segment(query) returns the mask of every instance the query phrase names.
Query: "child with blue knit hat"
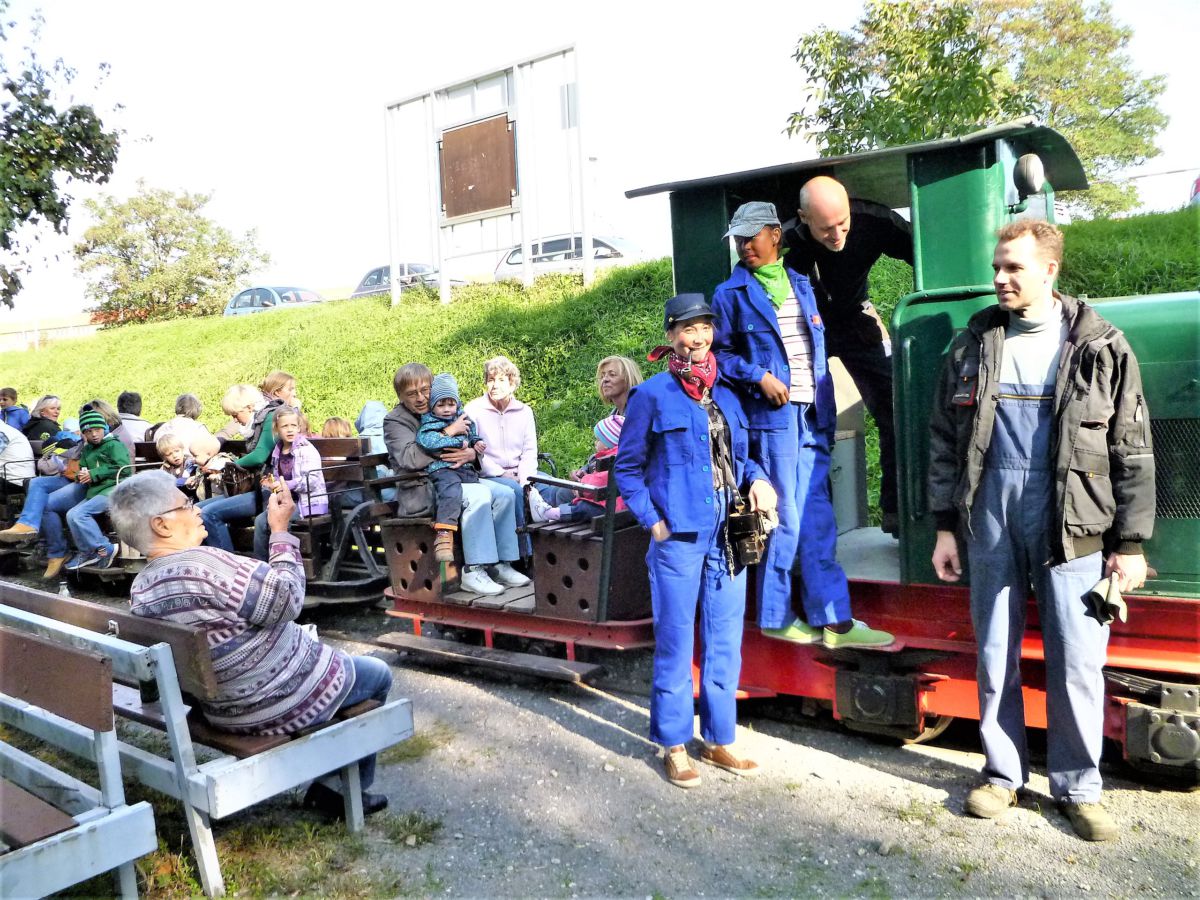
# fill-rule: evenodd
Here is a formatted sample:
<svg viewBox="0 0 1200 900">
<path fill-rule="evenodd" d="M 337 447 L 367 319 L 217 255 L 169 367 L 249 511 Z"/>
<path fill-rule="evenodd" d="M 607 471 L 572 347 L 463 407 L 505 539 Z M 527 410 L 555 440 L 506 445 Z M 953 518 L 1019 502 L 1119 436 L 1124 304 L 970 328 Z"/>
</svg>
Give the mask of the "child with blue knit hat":
<svg viewBox="0 0 1200 900">
<path fill-rule="evenodd" d="M 483 447 L 475 425 L 462 411 L 457 382 L 450 373 L 440 373 L 432 379 L 428 412 L 422 415 L 416 438 L 417 445 L 435 457 L 441 450 Z M 463 504 L 462 484 L 479 482 L 477 466 L 465 464 L 454 465 L 438 457 L 426 467 L 435 493 L 435 558 L 440 562 L 453 562 L 453 534 L 458 530 Z"/>
<path fill-rule="evenodd" d="M 603 513 L 605 505 L 605 494 L 577 493 L 571 501 L 554 506 L 544 500 L 536 490 L 530 490 L 530 512 L 535 522 L 584 521 Z M 624 421 L 624 416 L 614 413 L 596 423 L 593 430 L 595 441 L 595 452 L 584 467 L 584 473 L 580 478 L 580 483 L 603 488 L 607 488 L 609 471 L 597 464 L 602 460 L 615 457 Z M 618 497 L 617 511 L 625 509 L 624 501 Z"/>
</svg>

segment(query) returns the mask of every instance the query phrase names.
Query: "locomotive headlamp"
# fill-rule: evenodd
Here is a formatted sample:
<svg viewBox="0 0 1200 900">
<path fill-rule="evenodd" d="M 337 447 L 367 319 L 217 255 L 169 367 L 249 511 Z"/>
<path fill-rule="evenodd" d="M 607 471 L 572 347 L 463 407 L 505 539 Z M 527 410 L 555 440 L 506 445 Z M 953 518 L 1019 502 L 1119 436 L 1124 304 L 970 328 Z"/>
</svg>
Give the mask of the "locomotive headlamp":
<svg viewBox="0 0 1200 900">
<path fill-rule="evenodd" d="M 1014 182 L 1021 200 L 1041 192 L 1045 183 L 1045 169 L 1040 157 L 1035 153 L 1028 153 L 1023 155 L 1018 159 L 1014 168 Z"/>
</svg>

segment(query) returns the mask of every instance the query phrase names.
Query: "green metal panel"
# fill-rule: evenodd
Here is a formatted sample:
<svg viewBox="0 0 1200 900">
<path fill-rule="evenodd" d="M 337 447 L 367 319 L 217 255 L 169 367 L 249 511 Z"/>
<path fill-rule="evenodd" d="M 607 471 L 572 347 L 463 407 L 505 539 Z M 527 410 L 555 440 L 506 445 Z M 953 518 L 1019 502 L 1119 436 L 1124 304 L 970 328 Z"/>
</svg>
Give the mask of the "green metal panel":
<svg viewBox="0 0 1200 900">
<path fill-rule="evenodd" d="M 729 246 L 721 237 L 728 227 L 729 215 L 725 190 L 721 186 L 671 193 L 671 211 L 675 289 L 676 293 L 699 292 L 711 299 L 715 287 L 728 278 L 731 271 Z"/>
<path fill-rule="evenodd" d="M 1159 575 L 1147 585 L 1147 591 L 1172 596 L 1200 596 L 1200 293 L 1176 294 L 1092 301 L 1101 314 L 1126 334 L 1140 365 L 1156 443 L 1158 514 L 1153 539 L 1145 545 L 1146 556 Z M 901 546 L 901 580 L 910 583 L 937 583 L 930 562 L 934 538 L 933 524 L 927 509 L 926 488 L 931 404 L 947 347 L 974 312 L 996 302 L 982 285 L 974 297 L 952 291 L 931 298 L 918 293 L 903 299 L 893 315 L 892 328 L 897 367 L 896 414 L 904 541 Z"/>
<path fill-rule="evenodd" d="M 900 512 L 902 519 L 901 580 L 906 583 L 938 584 L 930 561 L 936 531 L 927 507 L 926 479 L 929 455 L 929 422 L 933 399 L 944 356 L 953 338 L 964 328 L 972 314 L 996 302 L 989 284 L 972 289 L 953 289 L 931 296 L 917 293 L 902 299 L 894 310 L 891 326 L 896 369 L 895 408 Z"/>
<path fill-rule="evenodd" d="M 914 237 L 914 280 L 917 291 L 990 283 L 996 230 L 1007 221 L 1005 185 L 1008 174 L 997 159 L 993 143 L 954 147 L 909 157 L 912 221 Z"/>
<path fill-rule="evenodd" d="M 1148 590 L 1175 596 L 1200 596 L 1200 293 L 1182 293 L 1088 301 L 1109 321 L 1124 332 L 1138 360 L 1155 438 L 1157 514 L 1153 538 L 1144 547 L 1149 564 L 1158 571 L 1158 578 L 1148 583 Z"/>
</svg>

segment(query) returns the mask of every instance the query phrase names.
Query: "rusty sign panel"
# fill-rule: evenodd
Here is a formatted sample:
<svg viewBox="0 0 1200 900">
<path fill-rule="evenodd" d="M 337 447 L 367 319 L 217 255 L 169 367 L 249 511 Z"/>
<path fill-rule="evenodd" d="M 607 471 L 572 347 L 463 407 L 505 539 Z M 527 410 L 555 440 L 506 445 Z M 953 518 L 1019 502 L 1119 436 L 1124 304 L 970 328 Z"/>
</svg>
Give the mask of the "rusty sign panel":
<svg viewBox="0 0 1200 900">
<path fill-rule="evenodd" d="M 442 210 L 446 218 L 451 219 L 461 216 L 511 207 L 517 190 L 515 142 L 515 124 L 510 125 L 507 115 L 501 115 L 443 132 L 440 154 Z"/>
</svg>

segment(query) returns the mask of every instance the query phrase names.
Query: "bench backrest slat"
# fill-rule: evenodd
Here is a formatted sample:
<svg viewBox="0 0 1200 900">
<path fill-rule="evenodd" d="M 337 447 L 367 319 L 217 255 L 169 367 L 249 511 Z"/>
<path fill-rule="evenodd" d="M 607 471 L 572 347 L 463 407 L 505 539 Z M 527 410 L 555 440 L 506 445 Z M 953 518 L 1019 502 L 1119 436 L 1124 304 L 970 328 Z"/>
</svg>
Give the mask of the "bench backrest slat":
<svg viewBox="0 0 1200 900">
<path fill-rule="evenodd" d="M 205 633 L 200 629 L 134 615 L 130 612 L 72 598 L 66 598 L 11 583 L 0 583 L 0 603 L 103 634 L 109 632 L 109 622 L 116 622 L 119 637 L 133 643 L 148 646 L 161 642 L 168 644 L 171 648 L 181 687 L 185 691 L 203 699 L 212 696 L 218 688 Z"/>
<path fill-rule="evenodd" d="M 96 731 L 106 732 L 113 730 L 112 679 L 112 661 L 101 655 L 80 650 L 36 636 L 0 626 L 0 692 L 22 700 Z"/>
</svg>

